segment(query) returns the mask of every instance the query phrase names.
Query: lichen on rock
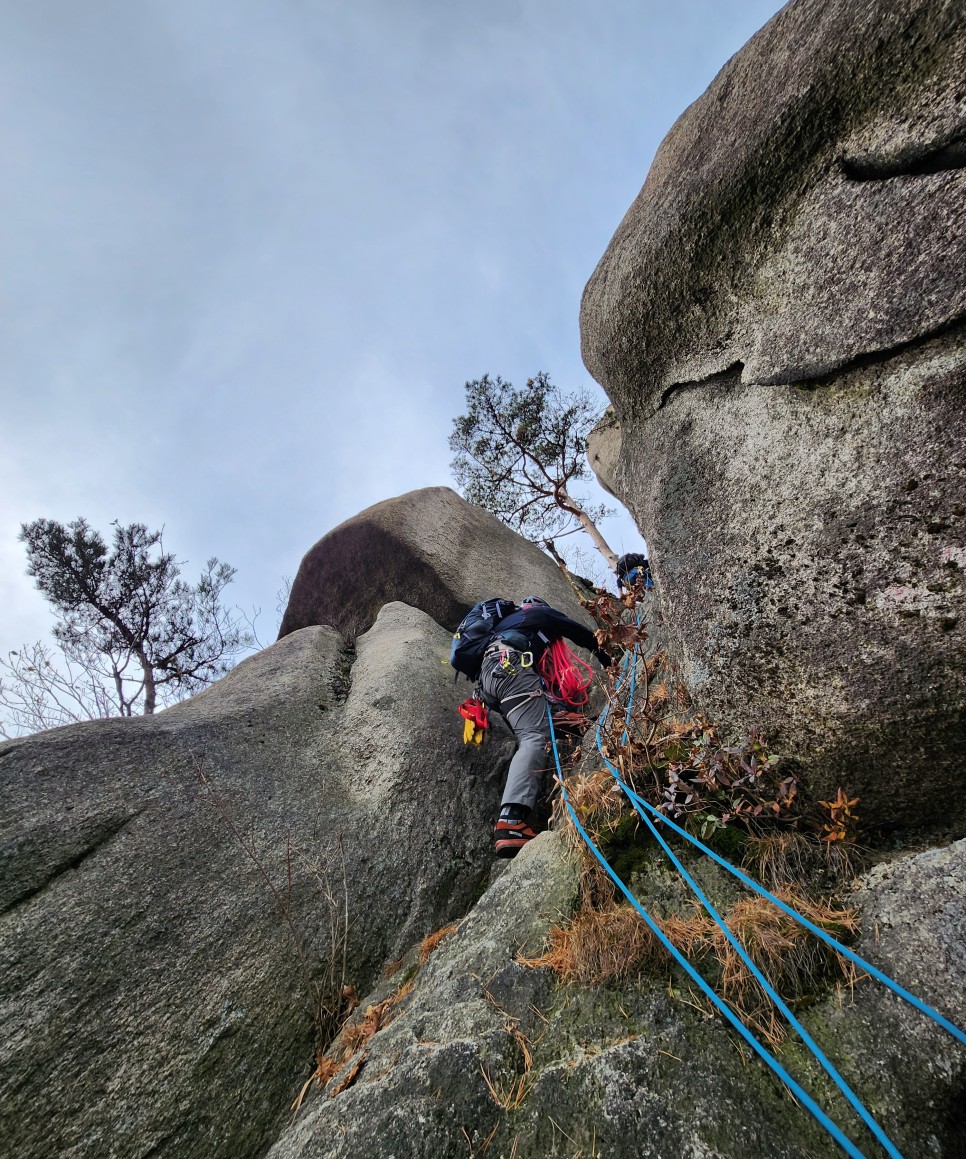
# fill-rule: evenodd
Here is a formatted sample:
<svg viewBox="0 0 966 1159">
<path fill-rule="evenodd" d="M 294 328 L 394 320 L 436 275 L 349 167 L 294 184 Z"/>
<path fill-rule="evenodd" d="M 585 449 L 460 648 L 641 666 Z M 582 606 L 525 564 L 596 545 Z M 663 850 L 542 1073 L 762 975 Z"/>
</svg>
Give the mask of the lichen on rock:
<svg viewBox="0 0 966 1159">
<path fill-rule="evenodd" d="M 962 775 L 966 681 L 961 556 L 966 524 L 966 414 L 964 410 L 966 286 L 966 180 L 961 143 L 966 127 L 961 91 L 966 45 L 959 5 L 932 0 L 863 4 L 794 0 L 739 51 L 666 136 L 643 186 L 584 291 L 581 319 L 584 359 L 613 402 L 614 413 L 591 441 L 604 483 L 631 509 L 647 539 L 672 653 L 699 706 L 729 730 L 763 729 L 819 796 L 843 784 L 860 797 L 867 826 L 961 835 L 966 824 L 966 779 Z"/>
</svg>

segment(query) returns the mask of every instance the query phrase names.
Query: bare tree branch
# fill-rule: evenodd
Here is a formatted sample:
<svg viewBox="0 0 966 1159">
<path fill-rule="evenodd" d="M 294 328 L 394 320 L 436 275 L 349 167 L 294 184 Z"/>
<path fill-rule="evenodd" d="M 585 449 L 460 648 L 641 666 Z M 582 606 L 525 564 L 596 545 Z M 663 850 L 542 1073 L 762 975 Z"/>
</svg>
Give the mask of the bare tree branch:
<svg viewBox="0 0 966 1159">
<path fill-rule="evenodd" d="M 586 459 L 586 438 L 596 418 L 596 407 L 586 391 L 564 396 L 542 371 L 521 392 L 500 378 L 483 377 L 466 383 L 467 412 L 456 417 L 449 443 L 455 455 L 451 465 L 457 482 L 467 499 L 493 512 L 511 527 L 539 543 L 550 537 L 585 531 L 613 569 L 617 559 L 596 524 L 610 512 L 601 505 L 589 505 L 573 496 L 570 485 L 592 478 Z"/>
</svg>

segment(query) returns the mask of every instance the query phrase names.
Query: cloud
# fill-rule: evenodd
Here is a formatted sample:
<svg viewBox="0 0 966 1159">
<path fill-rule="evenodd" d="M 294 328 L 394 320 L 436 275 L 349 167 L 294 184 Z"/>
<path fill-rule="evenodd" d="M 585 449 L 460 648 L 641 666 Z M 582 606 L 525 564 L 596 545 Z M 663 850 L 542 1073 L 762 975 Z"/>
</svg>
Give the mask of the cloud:
<svg viewBox="0 0 966 1159">
<path fill-rule="evenodd" d="M 593 6 L 577 0 L 495 0 L 483 6 L 362 0 L 353 5 L 295 0 L 146 0 L 142 3 L 35 0 L 9 12 L 0 44 L 0 132 L 5 144 L 5 181 L 0 189 L 0 394 L 3 398 L 4 512 L 0 525 L 0 647 L 39 620 L 15 532 L 20 522 L 41 515 L 67 520 L 82 513 L 103 530 L 113 518 L 166 526 L 166 541 L 195 570 L 213 553 L 240 568 L 234 592 L 241 603 L 273 607 L 275 589 L 315 539 L 361 507 L 410 488 L 448 482 L 450 422 L 463 405 L 462 383 L 487 371 L 518 381 L 543 368 L 565 387 L 590 383 L 578 357 L 577 310 L 583 285 L 643 179 L 649 157 L 671 123 L 733 51 L 780 5 L 752 0 L 685 0 L 675 6 L 628 0 Z"/>
</svg>

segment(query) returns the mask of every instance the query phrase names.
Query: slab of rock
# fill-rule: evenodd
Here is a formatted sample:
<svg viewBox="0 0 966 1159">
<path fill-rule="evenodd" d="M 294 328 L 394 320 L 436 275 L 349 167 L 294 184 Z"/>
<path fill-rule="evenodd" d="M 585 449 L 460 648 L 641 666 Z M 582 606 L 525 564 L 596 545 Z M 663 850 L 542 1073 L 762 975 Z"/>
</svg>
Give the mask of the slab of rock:
<svg viewBox="0 0 966 1159">
<path fill-rule="evenodd" d="M 90 722 L 0 745 L 0 976 L 0 1149 L 21 1159 L 147 1155 L 236 1159 L 262 1154 L 315 1061 L 310 994 L 331 957 L 331 922 L 349 908 L 346 982 L 367 988 L 388 958 L 472 905 L 491 862 L 491 826 L 511 745 L 500 731 L 488 753 L 463 746 L 456 706 L 465 692 L 455 689 L 447 663 L 449 635 L 422 612 L 398 603 L 383 608 L 352 659 L 335 630 L 310 626 L 246 661 L 203 694 L 150 718 Z"/>
<path fill-rule="evenodd" d="M 633 512 L 647 540 L 676 660 L 699 706 L 733 732 L 762 727 L 821 798 L 842 785 L 861 798 L 859 813 L 870 827 L 932 827 L 960 835 L 966 822 L 964 613 L 963 574 L 966 564 L 966 158 L 966 21 L 954 0 L 793 0 L 741 50 L 667 134 L 644 185 L 586 288 L 580 317 L 585 361 L 612 399 L 615 413 L 590 443 L 600 477 Z"/>
<path fill-rule="evenodd" d="M 851 1004 L 828 1000 L 804 1019 L 808 1028 L 875 1112 L 881 1124 L 905 1156 L 960 1156 L 966 1143 L 966 1047 L 921 1013 L 869 978 L 856 987 Z M 852 900 L 862 911 L 862 933 L 856 951 L 966 1032 L 966 840 L 880 865 L 865 877 Z"/>
<path fill-rule="evenodd" d="M 838 1146 L 758 1061 L 749 1061 L 718 1017 L 705 1015 L 691 999 L 686 980 L 658 977 L 598 989 L 556 985 L 547 971 L 525 968 L 515 958 L 539 949 L 549 927 L 569 911 L 578 889 L 576 868 L 559 837 L 546 833 L 525 849 L 417 974 L 412 995 L 398 1007 L 388 1025 L 367 1042 L 352 1085 L 312 1095 L 294 1126 L 284 1130 L 269 1159 L 326 1159 L 383 1154 L 402 1159 L 456 1159 L 469 1153 L 535 1159 L 554 1154 L 601 1154 L 616 1159 L 678 1159 L 682 1156 L 830 1158 L 842 1154 Z M 808 1025 L 908 1159 L 960 1154 L 964 1093 L 963 1053 L 951 1038 L 867 981 L 812 1010 Z M 966 1022 L 964 945 L 966 842 L 873 873 L 861 896 L 867 912 L 861 951 L 952 1016 Z M 874 1144 L 801 1050 L 789 1042 L 781 1059 L 866 1154 Z M 649 880 L 643 875 L 637 895 L 650 908 Z"/>
<path fill-rule="evenodd" d="M 494 595 L 519 600 L 529 594 L 539 595 L 574 619 L 587 623 L 570 587 L 554 563 L 532 543 L 515 533 L 484 509 L 469 504 L 448 487 L 420 489 L 374 505 L 329 532 L 305 554 L 295 579 L 278 637 L 303 627 L 324 622 L 351 636 L 368 628 L 385 602 L 400 601 L 421 609 L 452 632 L 473 604 Z"/>
</svg>

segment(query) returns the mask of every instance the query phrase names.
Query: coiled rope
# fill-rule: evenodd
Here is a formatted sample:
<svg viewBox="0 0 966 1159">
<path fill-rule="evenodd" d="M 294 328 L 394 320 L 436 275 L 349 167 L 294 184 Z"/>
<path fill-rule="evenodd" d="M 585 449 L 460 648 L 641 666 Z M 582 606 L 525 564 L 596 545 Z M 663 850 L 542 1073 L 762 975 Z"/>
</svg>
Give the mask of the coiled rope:
<svg viewBox="0 0 966 1159">
<path fill-rule="evenodd" d="M 564 639 L 558 637 L 548 646 L 540 660 L 539 670 L 550 698 L 577 709 L 587 704 L 589 699 L 588 691 L 594 676 L 592 667 L 573 653 Z"/>
</svg>

